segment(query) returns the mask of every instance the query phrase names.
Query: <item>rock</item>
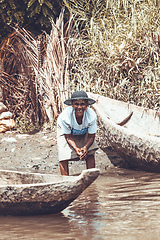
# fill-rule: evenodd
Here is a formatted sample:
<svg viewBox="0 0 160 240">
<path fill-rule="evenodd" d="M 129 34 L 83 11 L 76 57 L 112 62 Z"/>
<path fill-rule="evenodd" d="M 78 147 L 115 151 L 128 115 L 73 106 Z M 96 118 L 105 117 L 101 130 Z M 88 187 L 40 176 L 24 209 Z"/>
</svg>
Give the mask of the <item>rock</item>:
<svg viewBox="0 0 160 240">
<path fill-rule="evenodd" d="M 0 103 L 0 133 L 2 133 L 12 129 L 16 124 L 14 120 L 12 118 L 11 120 L 12 114 L 12 113 L 8 111 L 7 112 L 7 108 L 1 101 Z"/>
<path fill-rule="evenodd" d="M 30 136 L 27 134 L 17 134 L 16 137 L 20 139 L 24 139 L 25 138 Z"/>
<path fill-rule="evenodd" d="M 16 124 L 14 120 L 12 119 L 4 119 L 0 120 L 0 133 L 2 133 L 12 129 Z"/>
<path fill-rule="evenodd" d="M 7 107 L 1 102 L 0 103 L 0 114 L 6 111 L 7 111 Z"/>
<path fill-rule="evenodd" d="M 3 119 L 8 119 L 12 117 L 12 113 L 8 111 L 6 112 L 2 112 L 0 115 L 0 120 Z"/>
<path fill-rule="evenodd" d="M 12 143 L 17 142 L 17 140 L 15 138 L 11 137 L 9 138 L 4 138 L 0 141 L 3 142 L 4 141 Z"/>
</svg>

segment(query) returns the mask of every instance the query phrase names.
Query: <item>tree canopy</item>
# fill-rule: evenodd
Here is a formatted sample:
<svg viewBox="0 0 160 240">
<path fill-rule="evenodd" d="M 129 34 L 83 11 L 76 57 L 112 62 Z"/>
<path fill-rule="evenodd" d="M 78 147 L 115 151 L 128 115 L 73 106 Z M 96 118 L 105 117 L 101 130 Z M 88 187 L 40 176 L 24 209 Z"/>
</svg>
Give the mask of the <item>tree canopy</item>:
<svg viewBox="0 0 160 240">
<path fill-rule="evenodd" d="M 37 35 L 38 34 L 43 30 L 47 31 L 48 33 L 51 29 L 51 25 L 50 20 L 51 18 L 55 20 L 59 15 L 62 5 L 62 0 L 1 0 L 0 3 L 0 41 L 12 31 L 11 25 L 12 27 L 12 25 L 17 23 L 26 28 L 32 32 Z"/>
</svg>

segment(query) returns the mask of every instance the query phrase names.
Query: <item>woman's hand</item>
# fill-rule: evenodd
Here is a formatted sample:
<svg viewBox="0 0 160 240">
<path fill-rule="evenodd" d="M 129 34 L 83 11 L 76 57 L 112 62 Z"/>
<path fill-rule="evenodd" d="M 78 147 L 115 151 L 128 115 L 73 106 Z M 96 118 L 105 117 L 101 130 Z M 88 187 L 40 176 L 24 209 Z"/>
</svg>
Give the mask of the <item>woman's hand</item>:
<svg viewBox="0 0 160 240">
<path fill-rule="evenodd" d="M 86 146 L 85 146 L 81 148 L 81 151 L 82 153 L 80 157 L 80 160 L 85 160 L 87 156 L 88 150 Z"/>
<path fill-rule="evenodd" d="M 87 156 L 88 151 L 86 146 L 82 147 L 84 148 L 76 148 L 75 150 L 80 159 L 81 160 L 85 160 Z"/>
<path fill-rule="evenodd" d="M 95 134 L 88 134 L 87 142 L 86 142 L 85 146 L 81 148 L 81 154 L 79 158 L 81 159 L 79 160 L 86 160 L 88 152 L 89 147 L 93 144 L 95 138 Z"/>
<path fill-rule="evenodd" d="M 76 147 L 75 149 L 76 153 L 79 157 L 79 159 L 82 154 L 82 152 L 80 148 Z"/>
<path fill-rule="evenodd" d="M 84 147 L 80 148 L 78 148 L 74 140 L 73 139 L 71 134 L 65 134 L 65 136 L 66 140 L 71 147 L 75 150 L 80 160 L 86 160 L 88 152 L 89 147 L 91 146 L 94 141 L 95 135 L 96 134 L 88 134 L 87 142 L 86 143 Z"/>
</svg>

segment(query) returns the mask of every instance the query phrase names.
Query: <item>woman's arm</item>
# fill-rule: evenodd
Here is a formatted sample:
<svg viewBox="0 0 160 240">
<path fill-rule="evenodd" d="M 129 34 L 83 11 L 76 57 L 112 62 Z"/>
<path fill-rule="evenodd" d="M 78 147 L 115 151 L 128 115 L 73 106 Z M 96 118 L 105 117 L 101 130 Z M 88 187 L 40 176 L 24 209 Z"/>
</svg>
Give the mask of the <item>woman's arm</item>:
<svg viewBox="0 0 160 240">
<path fill-rule="evenodd" d="M 95 134 L 88 134 L 87 142 L 86 143 L 84 147 L 86 147 L 88 150 L 89 148 L 93 143 L 95 138 Z"/>
<path fill-rule="evenodd" d="M 71 147 L 75 150 L 80 159 L 81 160 L 85 160 L 85 159 L 87 156 L 88 151 L 89 147 L 93 144 L 95 138 L 95 134 L 88 134 L 87 142 L 86 143 L 82 148 L 78 148 L 76 145 L 75 141 L 73 139 L 71 134 L 65 134 L 65 136 L 66 140 Z"/>
<path fill-rule="evenodd" d="M 95 134 L 88 134 L 88 136 L 86 144 L 85 143 L 84 147 L 81 148 L 82 153 L 81 158 L 84 159 L 86 158 L 88 151 L 89 147 L 93 144 L 95 138 Z"/>
<path fill-rule="evenodd" d="M 75 142 L 72 137 L 72 134 L 64 134 L 65 138 L 68 143 L 76 152 L 79 157 L 79 159 L 82 153 L 81 149 L 77 147 L 76 143 Z"/>
</svg>

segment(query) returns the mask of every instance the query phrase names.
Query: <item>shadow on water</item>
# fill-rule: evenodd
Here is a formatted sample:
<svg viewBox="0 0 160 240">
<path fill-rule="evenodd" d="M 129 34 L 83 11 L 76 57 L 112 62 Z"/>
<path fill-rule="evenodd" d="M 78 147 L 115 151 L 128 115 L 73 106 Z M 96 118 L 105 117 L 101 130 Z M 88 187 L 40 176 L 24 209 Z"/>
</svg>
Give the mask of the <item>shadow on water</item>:
<svg viewBox="0 0 160 240">
<path fill-rule="evenodd" d="M 105 239 L 128 240 L 156 240 L 160 239 L 160 231 L 159 227 L 160 223 L 160 190 L 160 175 L 158 174 L 126 170 L 126 169 L 111 168 L 107 172 L 107 174 L 101 176 L 87 189 L 67 208 L 61 214 L 27 217 L 0 217 L 0 239 L 8 240 L 9 239 L 26 239 L 43 240 L 56 239 L 83 240 L 101 240 Z"/>
</svg>

